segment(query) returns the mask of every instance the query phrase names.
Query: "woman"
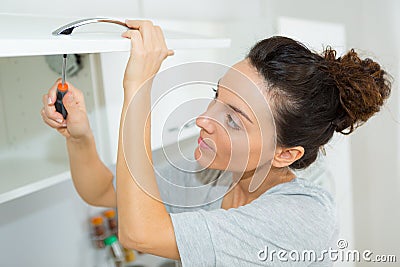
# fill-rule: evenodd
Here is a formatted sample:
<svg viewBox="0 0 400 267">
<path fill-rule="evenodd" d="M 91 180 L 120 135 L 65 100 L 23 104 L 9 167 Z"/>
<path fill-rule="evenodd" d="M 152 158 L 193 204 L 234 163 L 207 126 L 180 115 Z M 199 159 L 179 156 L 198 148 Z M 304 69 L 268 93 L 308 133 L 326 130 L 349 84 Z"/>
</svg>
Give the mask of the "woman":
<svg viewBox="0 0 400 267">
<path fill-rule="evenodd" d="M 288 38 L 274 37 L 263 40 L 256 44 L 245 59 L 231 68 L 246 77 L 262 96 L 264 105 L 245 100 L 249 94 L 229 78 L 232 72 L 228 72 L 220 80 L 215 99 L 195 122 L 201 129 L 195 156 L 201 166 L 209 167 L 199 175 L 205 175 L 213 169 L 232 172 L 231 188 L 223 198 L 196 209 L 175 209 L 159 201 L 162 188 L 158 188 L 148 151 L 150 147 L 150 124 L 146 117 L 150 112 L 150 92 L 153 77 L 158 71 L 163 60 L 174 54 L 166 46 L 161 29 L 147 21 L 126 21 L 132 29 L 122 35 L 131 39 L 132 47 L 124 78 L 124 95 L 118 151 L 116 192 L 113 186 L 113 174 L 99 159 L 87 117 L 82 92 L 70 85 L 70 90 L 63 100 L 69 115 L 66 121 L 54 110 L 56 84 L 43 99 L 42 115 L 45 122 L 66 137 L 73 181 L 78 193 L 87 203 L 99 206 L 118 207 L 119 239 L 124 246 L 148 253 L 181 261 L 184 266 L 292 266 L 321 266 L 333 264 L 326 252 L 330 247 L 336 249 L 337 227 L 334 203 L 329 193 L 307 181 L 295 176 L 292 170 L 306 168 L 315 161 L 319 151 L 331 138 L 336 131 L 347 135 L 378 111 L 390 93 L 390 84 L 380 66 L 370 59 L 361 60 L 353 50 L 336 60 L 335 50 L 327 49 L 322 56 L 311 52 L 301 44 Z M 269 105 L 276 127 L 276 147 L 270 157 L 261 156 L 266 148 L 261 143 L 262 130 L 268 132 L 268 125 L 259 120 L 260 111 Z M 317 258 L 307 259 L 294 259 L 290 251 L 307 251 L 315 251 Z M 265 176 L 255 186 L 251 186 L 252 181 L 262 166 L 266 166 Z M 245 164 L 230 164 L 241 158 Z M 246 135 L 247 145 L 243 146 L 242 137 Z"/>
</svg>

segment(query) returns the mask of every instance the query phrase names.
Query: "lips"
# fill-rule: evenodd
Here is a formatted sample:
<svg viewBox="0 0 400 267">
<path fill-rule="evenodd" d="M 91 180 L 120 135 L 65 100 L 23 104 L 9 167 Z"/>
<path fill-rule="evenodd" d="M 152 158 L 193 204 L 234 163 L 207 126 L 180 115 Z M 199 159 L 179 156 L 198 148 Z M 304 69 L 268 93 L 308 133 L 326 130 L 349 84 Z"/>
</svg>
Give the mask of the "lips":
<svg viewBox="0 0 400 267">
<path fill-rule="evenodd" d="M 202 137 L 199 137 L 198 139 L 198 143 L 200 147 L 200 148 L 214 150 L 211 146 L 206 143 Z"/>
</svg>

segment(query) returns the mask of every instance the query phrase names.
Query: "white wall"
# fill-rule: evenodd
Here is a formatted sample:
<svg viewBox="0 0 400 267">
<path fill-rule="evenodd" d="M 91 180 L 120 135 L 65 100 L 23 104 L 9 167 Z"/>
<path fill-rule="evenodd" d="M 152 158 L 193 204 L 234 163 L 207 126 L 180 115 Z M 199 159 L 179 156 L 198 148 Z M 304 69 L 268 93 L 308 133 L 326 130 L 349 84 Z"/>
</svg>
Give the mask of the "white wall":
<svg viewBox="0 0 400 267">
<path fill-rule="evenodd" d="M 77 17 L 92 17 L 96 16 L 121 17 L 139 16 L 141 12 L 140 1 L 138 0 L 115 0 L 111 1 L 105 0 L 84 0 L 86 1 L 74 0 L 67 1 L 61 0 L 39 0 L 35 1 L 25 0 L 16 1 L 12 0 L 2 0 L 0 7 L 0 13 L 18 13 L 39 15 L 52 16 Z"/>
<path fill-rule="evenodd" d="M 399 112 L 399 65 L 400 61 L 399 50 L 399 42 L 400 31 L 398 27 L 399 23 L 398 15 L 400 11 L 399 1 L 390 1 L 369 1 L 361 7 L 363 25 L 361 38 L 353 40 L 354 45 L 362 48 L 366 51 L 373 51 L 373 57 L 382 62 L 385 67 L 395 78 L 392 95 L 386 106 L 381 113 L 357 131 L 352 140 L 353 151 L 359 152 L 353 154 L 354 169 L 352 174 L 356 177 L 354 185 L 356 236 L 359 247 L 372 249 L 378 253 L 399 253 L 398 241 L 400 237 L 400 232 L 398 228 L 400 219 L 400 210 L 397 205 L 400 201 L 399 187 L 400 181 L 400 173 L 398 168 L 400 159 L 399 141 L 400 143 Z M 371 19 L 375 17 L 380 19 Z"/>
</svg>

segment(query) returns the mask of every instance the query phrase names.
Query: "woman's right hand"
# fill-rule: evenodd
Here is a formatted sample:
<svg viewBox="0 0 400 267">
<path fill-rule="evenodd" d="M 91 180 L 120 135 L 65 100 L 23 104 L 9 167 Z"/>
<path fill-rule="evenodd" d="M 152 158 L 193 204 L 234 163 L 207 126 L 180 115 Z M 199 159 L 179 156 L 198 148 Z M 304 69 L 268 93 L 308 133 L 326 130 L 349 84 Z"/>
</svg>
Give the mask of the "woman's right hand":
<svg viewBox="0 0 400 267">
<path fill-rule="evenodd" d="M 67 119 L 64 121 L 62 114 L 58 113 L 55 108 L 57 86 L 61 79 L 58 79 L 54 85 L 50 89 L 48 93 L 43 96 L 43 107 L 41 110 L 41 115 L 45 123 L 59 132 L 68 139 L 70 138 L 78 140 L 84 139 L 92 135 L 91 131 L 85 105 L 83 93 L 79 89 L 75 88 L 72 84 L 68 83 L 68 92 L 63 99 L 63 103 L 68 113 Z"/>
</svg>

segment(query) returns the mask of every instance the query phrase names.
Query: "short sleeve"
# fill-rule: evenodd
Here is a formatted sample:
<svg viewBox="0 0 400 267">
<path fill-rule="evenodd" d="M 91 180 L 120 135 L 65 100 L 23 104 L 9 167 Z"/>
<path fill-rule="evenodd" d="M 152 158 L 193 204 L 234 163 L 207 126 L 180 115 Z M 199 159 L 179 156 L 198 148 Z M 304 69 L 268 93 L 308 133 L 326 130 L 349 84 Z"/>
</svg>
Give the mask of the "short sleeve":
<svg viewBox="0 0 400 267">
<path fill-rule="evenodd" d="M 172 213 L 170 214 L 174 228 L 176 240 L 181 259 L 182 266 L 215 266 L 216 261 L 215 260 L 216 254 L 214 250 L 214 244 L 212 241 L 211 231 L 208 227 L 207 221 L 204 217 L 203 210 L 191 212 Z"/>
<path fill-rule="evenodd" d="M 222 199 L 232 181 L 230 173 L 222 173 L 218 170 L 206 169 L 194 172 L 185 171 L 165 162 L 164 164 L 159 164 L 155 170 L 155 175 L 161 198 L 168 213 L 175 213 L 198 210 L 202 209 L 207 210 L 215 209 L 220 207 Z"/>
<path fill-rule="evenodd" d="M 322 251 L 330 246 L 336 229 L 335 213 L 329 203 L 320 201 L 314 197 L 301 194 L 297 195 L 267 194 L 244 206 L 227 210 L 221 209 L 207 211 L 203 210 L 174 214 L 170 214 L 174 228 L 177 245 L 181 258 L 181 262 L 184 267 L 193 266 L 292 266 L 294 262 L 286 262 L 271 258 L 266 259 L 262 251 L 267 252 L 273 250 L 277 251 L 282 250 L 286 251 L 295 250 L 299 251 L 308 250 Z M 307 266 L 311 263 L 297 262 L 295 266 Z"/>
</svg>

